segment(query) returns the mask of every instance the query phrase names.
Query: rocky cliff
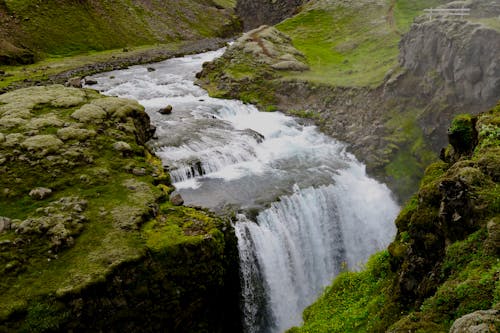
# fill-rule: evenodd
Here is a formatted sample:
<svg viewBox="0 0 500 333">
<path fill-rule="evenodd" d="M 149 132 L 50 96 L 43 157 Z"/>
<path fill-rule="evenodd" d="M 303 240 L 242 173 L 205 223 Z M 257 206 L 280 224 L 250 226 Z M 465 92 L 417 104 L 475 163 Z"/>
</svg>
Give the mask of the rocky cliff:
<svg viewBox="0 0 500 333">
<path fill-rule="evenodd" d="M 153 332 L 163 330 L 181 332 L 215 332 L 239 330 L 238 291 L 238 260 L 234 234 L 229 223 L 200 210 L 175 205 L 167 199 L 172 189 L 160 161 L 150 154 L 143 144 L 155 133 L 143 108 L 135 101 L 103 96 L 92 90 L 69 88 L 57 86 L 23 88 L 0 96 L 0 268 L 2 276 L 0 283 L 0 332 L 15 332 L 77 331 L 86 332 L 104 331 Z"/>
<path fill-rule="evenodd" d="M 495 29 L 494 21 L 500 14 L 500 7 L 493 2 L 469 1 L 463 4 L 472 10 L 468 20 L 458 20 L 445 17 L 430 20 L 426 17 L 418 18 L 401 40 L 399 62 L 406 72 L 393 83 L 396 96 L 412 98 L 416 104 L 424 109 L 419 118 L 420 125 L 436 150 L 446 143 L 445 131 L 451 116 L 465 110 L 475 113 L 490 107 L 496 103 L 500 92 L 500 30 Z M 459 7 L 462 2 L 454 2 L 447 7 Z"/>
<path fill-rule="evenodd" d="M 266 1 L 238 0 L 236 6 L 236 12 L 243 22 L 245 30 L 250 30 L 258 27 L 262 25 L 274 25 L 291 16 L 297 12 L 299 7 L 307 0 L 282 0 Z"/>
<path fill-rule="evenodd" d="M 396 221 L 398 232 L 395 240 L 386 251 L 379 253 L 370 260 L 365 270 L 358 273 L 343 272 L 320 299 L 304 312 L 305 326 L 291 330 L 297 332 L 319 331 L 324 332 L 446 332 L 451 328 L 451 332 L 472 332 L 474 327 L 482 332 L 497 332 L 500 325 L 499 309 L 500 289 L 498 281 L 500 245 L 500 104 L 491 110 L 477 116 L 461 115 L 455 118 L 449 129 L 450 145 L 442 155 L 443 160 L 428 167 L 418 192 L 403 209 Z"/>
</svg>

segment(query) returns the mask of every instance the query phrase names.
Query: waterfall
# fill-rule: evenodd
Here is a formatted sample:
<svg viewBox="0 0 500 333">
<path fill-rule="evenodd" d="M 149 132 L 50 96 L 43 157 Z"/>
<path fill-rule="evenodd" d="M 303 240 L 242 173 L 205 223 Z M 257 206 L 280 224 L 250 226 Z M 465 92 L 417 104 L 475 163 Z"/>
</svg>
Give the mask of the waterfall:
<svg viewBox="0 0 500 333">
<path fill-rule="evenodd" d="M 331 283 L 331 279 L 343 269 L 355 269 L 365 262 L 369 255 L 387 246 L 395 232 L 392 221 L 398 210 L 397 204 L 390 201 L 388 205 L 380 206 L 380 199 L 387 198 L 390 193 L 386 187 L 368 178 L 358 166 L 354 165 L 350 170 L 344 170 L 335 177 L 335 184 L 313 188 L 300 189 L 295 185 L 293 195 L 284 196 L 258 215 L 255 222 L 250 220 L 243 215 L 239 215 L 235 228 L 238 239 L 242 276 L 242 291 L 244 318 L 244 326 L 247 333 L 270 332 L 281 332 L 295 325 L 300 325 L 302 310 L 318 297 L 324 287 Z"/>
<path fill-rule="evenodd" d="M 183 197 L 186 205 L 201 206 L 217 212 L 235 211 L 240 212 L 235 228 L 240 252 L 243 322 L 247 333 L 280 333 L 292 326 L 300 324 L 302 310 L 310 304 L 342 269 L 356 269 L 365 262 L 369 255 L 386 246 L 396 232 L 392 222 L 399 210 L 387 187 L 367 177 L 364 166 L 346 151 L 346 145 L 320 133 L 315 126 L 299 124 L 296 119 L 277 112 L 259 112 L 254 106 L 234 100 L 222 100 L 209 97 L 207 92 L 194 84 L 195 73 L 201 69 L 203 63 L 221 55 L 223 50 L 195 55 L 185 56 L 146 66 L 133 66 L 127 69 L 94 75 L 99 84 L 92 86 L 105 94 L 136 99 L 143 105 L 157 128 L 157 139 L 148 143 L 169 170 L 176 189 Z M 173 108 L 171 115 L 163 115 L 156 111 L 170 104 Z M 243 213 L 257 211 L 256 217 L 251 219 Z M 148 71 L 146 67 L 154 67 L 156 71 Z"/>
</svg>

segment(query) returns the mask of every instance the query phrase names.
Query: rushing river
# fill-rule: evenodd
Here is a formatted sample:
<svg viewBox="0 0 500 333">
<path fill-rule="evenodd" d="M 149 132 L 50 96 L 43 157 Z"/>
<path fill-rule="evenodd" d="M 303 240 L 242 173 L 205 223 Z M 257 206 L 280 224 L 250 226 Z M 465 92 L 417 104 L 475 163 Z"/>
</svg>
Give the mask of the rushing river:
<svg viewBox="0 0 500 333">
<path fill-rule="evenodd" d="M 96 75 L 97 85 L 92 86 L 105 94 L 136 99 L 145 107 L 157 129 L 157 138 L 151 142 L 151 146 L 169 169 L 175 186 L 187 205 L 203 206 L 219 212 L 238 211 L 238 221 L 235 225 L 240 255 L 243 323 L 247 333 L 268 333 L 281 332 L 300 323 L 302 310 L 315 300 L 341 269 L 356 269 L 374 252 L 387 246 L 395 234 L 393 222 L 399 208 L 392 198 L 388 188 L 367 176 L 363 165 L 345 150 L 345 145 L 320 133 L 316 127 L 278 112 L 260 112 L 253 106 L 236 101 L 210 98 L 204 90 L 194 85 L 195 73 L 201 70 L 202 63 L 220 56 L 224 50 L 172 59 L 159 63 Z M 156 111 L 170 104 L 173 108 L 171 115 L 162 115 Z"/>
</svg>

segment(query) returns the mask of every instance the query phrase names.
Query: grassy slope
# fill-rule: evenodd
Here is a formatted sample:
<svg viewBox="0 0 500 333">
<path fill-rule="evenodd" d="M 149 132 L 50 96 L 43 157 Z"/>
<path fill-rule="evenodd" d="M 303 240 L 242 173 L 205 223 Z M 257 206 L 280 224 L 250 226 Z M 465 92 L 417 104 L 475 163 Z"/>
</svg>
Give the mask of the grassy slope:
<svg viewBox="0 0 500 333">
<path fill-rule="evenodd" d="M 66 56 L 57 56 L 49 57 L 32 64 L 21 66 L 0 66 L 1 70 L 5 71 L 9 75 L 0 78 L 0 88 L 8 87 L 10 84 L 27 80 L 34 82 L 48 79 L 51 75 L 55 75 L 69 70 L 100 62 L 107 62 L 119 59 L 126 59 L 135 57 L 139 57 L 145 52 L 154 52 L 157 50 L 166 51 L 164 50 L 176 51 L 188 42 L 179 41 L 165 44 L 149 45 L 139 46 L 127 49 L 125 53 L 122 48 L 103 51 L 94 51 L 84 52 L 78 55 Z"/>
<path fill-rule="evenodd" d="M 128 0 L 121 0 L 86 2 L 62 1 L 55 2 L 16 0 L 6 0 L 5 3 L 9 14 L 16 16 L 19 20 L 18 27 L 25 33 L 18 37 L 21 44 L 33 50 L 38 50 L 50 55 L 69 55 L 85 51 L 102 50 L 135 45 L 140 45 L 217 36 L 222 33 L 222 29 L 225 24 L 230 24 L 230 13 L 216 8 L 210 1 L 194 1 L 186 0 L 166 2 L 156 0 L 147 2 Z"/>
<path fill-rule="evenodd" d="M 390 253 L 384 251 L 372 257 L 363 271 L 356 273 L 345 272 L 339 275 L 319 299 L 304 312 L 304 325 L 289 332 L 383 332 L 390 326 L 395 330 L 425 333 L 447 332 L 454 320 L 475 310 L 492 308 L 500 303 L 500 284 L 497 279 L 500 266 L 498 258 L 498 228 L 500 224 L 500 184 L 497 176 L 500 169 L 500 104 L 495 109 L 478 117 L 479 142 L 471 156 L 462 156 L 457 163 L 439 162 L 428 167 L 417 196 L 407 204 L 398 217 L 398 234 L 395 242 L 389 247 Z M 391 263 L 405 257 L 409 247 L 415 247 L 415 237 L 425 237 L 426 247 L 431 244 L 435 235 L 440 235 L 445 227 L 428 223 L 438 217 L 440 183 L 457 178 L 468 185 L 468 196 L 473 202 L 474 209 L 470 218 L 475 224 L 475 231 L 456 241 L 450 243 L 445 249 L 444 256 L 435 273 L 440 282 L 432 287 L 436 290 L 418 306 L 405 308 L 398 302 L 399 292 L 396 286 L 404 264 L 395 271 L 391 269 Z M 459 127 L 455 121 L 452 130 Z M 434 268 L 430 265 L 427 270 Z"/>
<path fill-rule="evenodd" d="M 375 87 L 381 84 L 384 77 L 390 69 L 397 67 L 398 45 L 400 34 L 407 31 L 414 17 L 420 14 L 424 8 L 431 7 L 443 2 L 439 0 L 411 1 L 407 0 L 391 1 L 385 0 L 376 1 L 354 1 L 329 3 L 325 1 L 313 1 L 299 14 L 277 25 L 277 28 L 289 35 L 292 39 L 295 47 L 305 54 L 312 70 L 299 74 L 288 75 L 287 78 L 295 78 L 338 86 L 355 87 Z"/>
</svg>

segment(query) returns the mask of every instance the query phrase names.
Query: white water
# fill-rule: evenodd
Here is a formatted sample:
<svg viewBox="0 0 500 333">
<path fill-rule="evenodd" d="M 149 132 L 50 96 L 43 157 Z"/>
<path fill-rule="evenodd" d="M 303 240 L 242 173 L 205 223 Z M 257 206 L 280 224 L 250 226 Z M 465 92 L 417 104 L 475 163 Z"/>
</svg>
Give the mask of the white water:
<svg viewBox="0 0 500 333">
<path fill-rule="evenodd" d="M 129 69 L 93 76 L 100 83 L 95 87 L 106 94 L 136 99 L 145 107 L 157 129 L 157 139 L 150 144 L 169 168 L 175 185 L 187 204 L 203 206 L 218 211 L 228 209 L 240 211 L 235 227 L 240 252 L 244 322 L 245 332 L 282 332 L 292 326 L 300 324 L 302 310 L 313 301 L 342 268 L 356 269 L 374 252 L 385 247 L 396 233 L 392 221 L 399 210 L 387 187 L 367 177 L 363 166 L 344 150 L 346 146 L 320 133 L 315 126 L 302 125 L 295 119 L 278 112 L 270 113 L 259 112 L 255 107 L 233 100 L 211 99 L 205 91 L 193 84 L 195 73 L 200 70 L 202 63 L 221 55 L 223 50 L 173 59 L 151 65 L 156 71 L 150 72 L 143 66 L 134 66 Z M 161 115 L 156 111 L 168 104 L 173 106 L 172 115 Z"/>
</svg>

